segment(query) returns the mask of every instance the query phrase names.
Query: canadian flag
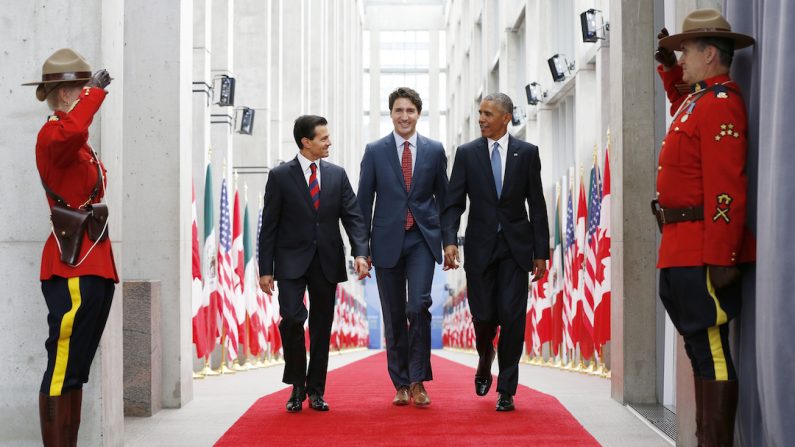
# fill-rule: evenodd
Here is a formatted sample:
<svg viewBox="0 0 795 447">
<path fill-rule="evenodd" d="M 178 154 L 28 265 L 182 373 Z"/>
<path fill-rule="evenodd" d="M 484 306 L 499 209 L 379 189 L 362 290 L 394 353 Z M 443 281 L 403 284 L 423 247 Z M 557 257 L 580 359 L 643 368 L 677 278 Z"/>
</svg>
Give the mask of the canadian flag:
<svg viewBox="0 0 795 447">
<path fill-rule="evenodd" d="M 610 315 L 611 311 L 611 242 L 610 213 L 611 209 L 610 190 L 609 146 L 605 153 L 603 189 L 600 218 L 598 230 L 599 234 L 598 248 L 596 254 L 596 268 L 594 306 L 594 342 L 597 347 L 601 347 L 611 339 Z"/>
</svg>

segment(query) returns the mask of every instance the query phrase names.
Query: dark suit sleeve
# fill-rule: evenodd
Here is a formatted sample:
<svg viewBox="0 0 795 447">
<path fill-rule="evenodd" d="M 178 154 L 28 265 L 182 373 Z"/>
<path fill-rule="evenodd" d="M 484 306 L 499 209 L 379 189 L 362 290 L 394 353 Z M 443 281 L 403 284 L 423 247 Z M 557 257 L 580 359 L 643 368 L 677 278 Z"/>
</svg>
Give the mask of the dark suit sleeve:
<svg viewBox="0 0 795 447">
<path fill-rule="evenodd" d="M 441 153 L 439 159 L 434 186 L 434 193 L 439 216 L 441 222 L 441 217 L 444 210 L 447 194 L 448 184 L 449 182 L 447 174 L 447 159 L 444 147 L 440 144 Z"/>
<path fill-rule="evenodd" d="M 343 179 L 342 177 L 340 207 L 340 216 L 344 227 L 348 235 L 351 246 L 352 256 L 357 257 L 362 256 L 369 257 L 369 249 L 368 245 L 369 231 L 365 226 L 365 221 L 349 180 L 345 171 L 341 168 Z"/>
<path fill-rule="evenodd" d="M 444 246 L 453 245 L 457 245 L 457 235 L 460 225 L 460 218 L 466 208 L 466 193 L 467 189 L 466 178 L 466 164 L 464 158 L 464 152 L 459 149 L 455 156 L 452 172 L 446 193 L 444 208 L 442 215 L 442 237 Z"/>
<path fill-rule="evenodd" d="M 360 174 L 358 188 L 357 199 L 359 207 L 364 219 L 364 224 L 368 231 L 371 229 L 372 214 L 372 210 L 375 194 L 374 195 L 376 184 L 375 169 L 372 151 L 371 152 L 368 146 L 365 150 L 360 167 Z"/>
<path fill-rule="evenodd" d="M 530 174 L 528 177 L 528 187 L 529 195 L 526 201 L 531 212 L 530 219 L 533 230 L 534 259 L 550 259 L 549 236 L 549 229 L 547 211 L 541 178 L 541 166 L 540 159 L 537 147 L 534 147 L 530 154 Z"/>
<path fill-rule="evenodd" d="M 263 223 L 260 231 L 259 246 L 259 271 L 261 276 L 269 275 L 273 275 L 274 271 L 274 262 L 275 242 L 280 218 L 282 201 L 282 194 L 278 180 L 275 174 L 271 173 L 268 178 L 266 186 L 262 216 Z"/>
</svg>

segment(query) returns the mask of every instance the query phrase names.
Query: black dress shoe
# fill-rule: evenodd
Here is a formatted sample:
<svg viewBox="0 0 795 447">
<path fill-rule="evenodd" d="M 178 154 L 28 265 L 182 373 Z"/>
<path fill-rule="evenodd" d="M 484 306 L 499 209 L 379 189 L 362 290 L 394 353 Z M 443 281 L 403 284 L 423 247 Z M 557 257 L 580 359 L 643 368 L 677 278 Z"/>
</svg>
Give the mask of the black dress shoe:
<svg viewBox="0 0 795 447">
<path fill-rule="evenodd" d="M 495 356 L 495 352 L 492 348 L 485 356 L 480 356 L 478 366 L 475 376 L 475 391 L 478 396 L 485 396 L 489 390 L 493 380 L 491 372 L 491 367 Z"/>
<path fill-rule="evenodd" d="M 504 393 L 500 393 L 496 406 L 496 411 L 501 412 L 513 411 L 515 409 L 513 397 L 512 395 Z"/>
<path fill-rule="evenodd" d="M 324 399 L 322 395 L 314 394 L 309 396 L 310 407 L 315 410 L 320 411 L 329 411 L 329 407 L 327 403 Z"/>
<path fill-rule="evenodd" d="M 293 413 L 302 411 L 302 403 L 306 396 L 305 387 L 298 385 L 293 385 L 293 389 L 289 399 L 286 404 L 287 411 Z"/>
</svg>

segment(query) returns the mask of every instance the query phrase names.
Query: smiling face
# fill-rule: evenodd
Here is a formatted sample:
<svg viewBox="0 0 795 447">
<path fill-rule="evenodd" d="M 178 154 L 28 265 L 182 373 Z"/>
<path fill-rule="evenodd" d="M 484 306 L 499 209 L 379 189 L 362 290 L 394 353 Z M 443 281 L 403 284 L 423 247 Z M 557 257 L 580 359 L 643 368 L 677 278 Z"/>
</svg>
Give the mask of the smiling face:
<svg viewBox="0 0 795 447">
<path fill-rule="evenodd" d="M 327 125 L 317 125 L 314 130 L 314 138 L 310 140 L 311 139 L 305 137 L 301 139 L 303 147 L 301 151 L 302 155 L 311 161 L 315 161 L 321 158 L 325 158 L 329 156 L 329 147 L 332 145 Z"/>
<path fill-rule="evenodd" d="M 407 139 L 415 133 L 417 123 L 420 115 L 418 109 L 410 99 L 403 97 L 399 97 L 394 101 L 390 115 L 394 126 L 395 132 L 403 138 Z"/>
<path fill-rule="evenodd" d="M 504 111 L 498 102 L 485 100 L 481 102 L 479 110 L 479 124 L 482 136 L 493 140 L 497 140 L 507 133 L 508 125 L 511 121 L 511 113 Z"/>
</svg>

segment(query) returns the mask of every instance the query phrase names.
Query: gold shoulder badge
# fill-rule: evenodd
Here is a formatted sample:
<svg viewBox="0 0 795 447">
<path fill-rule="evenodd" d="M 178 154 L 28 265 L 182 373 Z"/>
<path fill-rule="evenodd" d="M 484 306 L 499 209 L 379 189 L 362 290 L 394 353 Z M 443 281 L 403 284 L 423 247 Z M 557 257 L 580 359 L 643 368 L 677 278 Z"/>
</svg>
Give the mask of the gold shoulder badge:
<svg viewBox="0 0 795 447">
<path fill-rule="evenodd" d="M 56 115 L 51 115 L 48 119 L 48 121 L 59 121 L 59 117 Z"/>
<path fill-rule="evenodd" d="M 717 98 L 724 99 L 728 98 L 728 94 L 725 92 L 718 92 L 716 96 Z"/>
<path fill-rule="evenodd" d="M 84 96 L 89 96 L 90 91 L 90 87 L 84 87 L 83 89 L 84 93 Z"/>
<path fill-rule="evenodd" d="M 735 125 L 730 123 L 720 124 L 720 131 L 715 137 L 715 141 L 720 141 L 724 137 L 730 137 L 739 138 L 740 134 L 735 129 Z"/>
</svg>

